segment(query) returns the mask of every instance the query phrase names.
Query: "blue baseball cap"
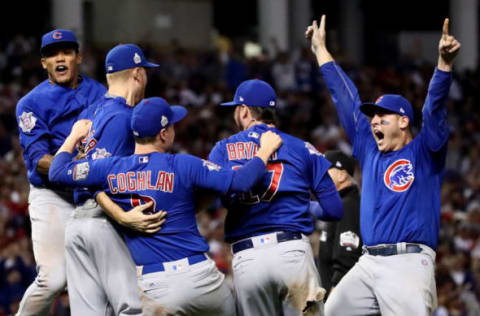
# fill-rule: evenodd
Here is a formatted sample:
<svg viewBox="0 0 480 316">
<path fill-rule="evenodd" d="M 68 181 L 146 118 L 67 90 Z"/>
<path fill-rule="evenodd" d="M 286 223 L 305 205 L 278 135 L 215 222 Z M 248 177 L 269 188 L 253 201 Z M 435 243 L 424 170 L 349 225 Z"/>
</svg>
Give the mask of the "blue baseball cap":
<svg viewBox="0 0 480 316">
<path fill-rule="evenodd" d="M 56 29 L 43 35 L 41 45 L 40 54 L 44 55 L 46 50 L 53 45 L 57 45 L 61 43 L 65 45 L 70 45 L 74 48 L 78 50 L 79 44 L 76 37 L 72 31 L 63 29 Z"/>
<path fill-rule="evenodd" d="M 186 108 L 182 106 L 170 106 L 162 97 L 154 97 L 150 98 L 144 99 L 134 107 L 131 119 L 131 126 L 134 136 L 142 138 L 155 136 L 164 128 L 181 120 L 186 116 L 187 112 Z"/>
<path fill-rule="evenodd" d="M 389 111 L 393 112 L 402 116 L 407 116 L 412 124 L 414 120 L 413 110 L 410 102 L 403 97 L 399 95 L 393 94 L 386 94 L 381 96 L 373 103 L 365 103 L 360 106 L 361 112 L 370 117 L 373 117 L 375 111 L 379 108 Z"/>
<path fill-rule="evenodd" d="M 277 102 L 277 98 L 276 94 L 274 90 L 267 82 L 256 79 L 248 80 L 241 83 L 236 90 L 235 95 L 233 101 L 219 104 L 222 106 L 235 106 L 244 104 L 248 106 L 274 108 Z"/>
<path fill-rule="evenodd" d="M 137 67 L 159 67 L 159 65 L 154 63 L 148 62 L 145 57 L 142 50 L 137 45 L 133 44 L 120 44 L 111 49 L 107 54 L 105 63 L 106 69 L 106 73 L 114 73 L 120 71 Z"/>
</svg>

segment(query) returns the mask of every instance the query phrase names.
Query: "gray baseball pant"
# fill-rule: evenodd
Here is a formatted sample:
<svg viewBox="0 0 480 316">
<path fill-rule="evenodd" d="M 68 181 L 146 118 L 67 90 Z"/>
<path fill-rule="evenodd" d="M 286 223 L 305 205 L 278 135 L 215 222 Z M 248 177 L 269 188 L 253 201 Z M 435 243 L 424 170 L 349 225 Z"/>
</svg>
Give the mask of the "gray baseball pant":
<svg viewBox="0 0 480 316">
<path fill-rule="evenodd" d="M 116 315 L 142 315 L 140 297 L 136 280 L 136 269 L 126 244 L 102 210 L 93 200 L 88 200 L 85 204 L 75 209 L 73 218 L 67 224 L 65 242 L 68 288 L 72 316 L 102 316 L 111 314 Z"/>
<path fill-rule="evenodd" d="M 235 301 L 230 288 L 226 282 L 224 276 L 217 268 L 214 261 L 209 259 L 190 265 L 187 259 L 183 259 L 172 262 L 164 263 L 165 271 L 142 274 L 143 267 L 138 267 L 138 283 L 142 292 L 142 296 L 144 315 L 151 316 L 170 315 L 223 316 L 236 315 L 235 306 Z"/>
<path fill-rule="evenodd" d="M 34 281 L 25 292 L 16 315 L 20 316 L 35 315 L 46 315 L 48 312 L 54 300 L 61 292 L 65 290 L 66 284 L 65 259 L 64 248 L 65 226 L 73 211 L 74 207 L 63 199 L 56 193 L 49 189 L 30 186 L 29 201 L 29 211 L 32 228 L 32 241 L 34 256 L 37 266 L 37 276 Z"/>
<path fill-rule="evenodd" d="M 437 299 L 434 272 L 435 252 L 429 247 L 421 245 L 422 253 L 409 253 L 386 256 L 364 254 L 354 266 L 342 279 L 332 292 L 325 305 L 325 316 L 376 315 L 380 313 L 384 316 L 421 316 L 432 315 L 437 305 Z"/>
<path fill-rule="evenodd" d="M 250 238 L 255 247 L 234 253 L 232 264 L 234 277 L 234 282 L 239 314 L 248 316 L 267 315 L 323 315 L 323 305 L 322 301 L 325 293 L 324 289 L 320 287 L 320 279 L 315 263 L 310 243 L 308 237 L 303 235 L 301 240 L 292 240 L 278 243 L 276 239 L 276 232 Z"/>
</svg>

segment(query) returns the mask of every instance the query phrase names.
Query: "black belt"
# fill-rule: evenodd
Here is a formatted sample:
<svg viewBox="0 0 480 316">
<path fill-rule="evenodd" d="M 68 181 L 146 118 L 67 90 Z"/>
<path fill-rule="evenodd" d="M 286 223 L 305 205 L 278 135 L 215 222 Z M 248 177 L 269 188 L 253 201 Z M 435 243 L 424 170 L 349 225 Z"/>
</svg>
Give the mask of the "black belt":
<svg viewBox="0 0 480 316">
<path fill-rule="evenodd" d="M 293 240 L 301 240 L 302 238 L 302 234 L 298 232 L 280 232 L 276 234 L 277 240 L 278 243 Z M 254 247 L 253 242 L 250 237 L 247 239 L 236 242 L 232 244 L 232 253 L 234 254 L 240 251 L 246 250 Z"/>
<path fill-rule="evenodd" d="M 165 271 L 165 268 L 163 263 L 155 263 L 153 264 L 143 265 L 142 272 L 142 274 L 146 274 L 156 272 L 161 272 Z M 189 265 L 191 265 L 207 260 L 207 256 L 204 254 L 197 254 L 199 255 L 195 255 L 188 257 L 187 257 Z"/>
<path fill-rule="evenodd" d="M 411 253 L 418 253 L 422 252 L 422 248 L 417 244 L 406 244 L 403 250 L 399 252 L 397 245 L 398 244 L 391 244 L 387 245 L 375 246 L 368 247 L 370 246 L 365 246 L 364 248 L 368 254 L 376 256 L 378 255 L 381 256 L 388 256 L 400 254 Z"/>
</svg>

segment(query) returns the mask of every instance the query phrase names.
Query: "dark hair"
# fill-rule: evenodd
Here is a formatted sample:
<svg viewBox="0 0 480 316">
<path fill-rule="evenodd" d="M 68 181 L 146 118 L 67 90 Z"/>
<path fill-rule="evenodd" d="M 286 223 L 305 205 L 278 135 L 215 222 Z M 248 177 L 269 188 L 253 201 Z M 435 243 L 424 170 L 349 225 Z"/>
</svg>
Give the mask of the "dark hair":
<svg viewBox="0 0 480 316">
<path fill-rule="evenodd" d="M 141 144 L 150 144 L 155 142 L 156 136 L 139 137 L 135 136 L 134 136 L 135 142 Z"/>
<path fill-rule="evenodd" d="M 250 110 L 254 119 L 262 121 L 263 123 L 270 124 L 274 124 L 274 125 L 278 123 L 278 119 L 276 111 L 272 108 L 260 107 L 249 107 Z"/>
</svg>

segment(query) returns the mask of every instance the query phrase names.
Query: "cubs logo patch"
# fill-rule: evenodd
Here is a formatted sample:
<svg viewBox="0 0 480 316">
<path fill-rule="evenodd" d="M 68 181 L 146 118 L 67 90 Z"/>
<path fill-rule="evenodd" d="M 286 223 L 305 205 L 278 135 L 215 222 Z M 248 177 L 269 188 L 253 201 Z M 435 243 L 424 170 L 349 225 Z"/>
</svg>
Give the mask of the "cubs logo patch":
<svg viewBox="0 0 480 316">
<path fill-rule="evenodd" d="M 142 60 L 139 54 L 137 53 L 135 53 L 133 59 L 134 63 L 137 64 L 141 63 Z"/>
<path fill-rule="evenodd" d="M 387 187 L 391 190 L 395 192 L 404 192 L 410 187 L 414 180 L 413 166 L 411 162 L 406 159 L 401 159 L 396 161 L 389 166 L 384 174 L 384 182 Z"/>
<path fill-rule="evenodd" d="M 57 40 L 62 38 L 62 32 L 58 31 L 57 31 L 53 33 L 52 36 L 54 39 L 58 39 Z"/>
<path fill-rule="evenodd" d="M 207 167 L 209 171 L 218 171 L 222 168 L 220 166 L 212 162 L 207 160 L 203 160 L 203 166 L 205 166 Z"/>
<path fill-rule="evenodd" d="M 85 163 L 80 163 L 75 166 L 73 172 L 73 179 L 74 181 L 78 181 L 86 179 L 88 175 L 89 171 L 89 163 L 87 162 L 83 162 Z"/>
<path fill-rule="evenodd" d="M 312 155 L 325 156 L 315 148 L 311 143 L 307 142 L 305 142 L 305 146 L 308 150 L 311 155 Z"/>
<path fill-rule="evenodd" d="M 104 158 L 109 157 L 111 156 L 111 152 L 110 154 L 106 149 L 107 148 L 96 148 L 94 153 L 92 154 L 92 158 L 93 160 L 100 159 Z"/>
<path fill-rule="evenodd" d="M 163 115 L 162 115 L 161 119 L 161 123 L 162 127 L 165 127 L 168 123 L 169 121 L 167 117 Z"/>
<path fill-rule="evenodd" d="M 38 119 L 33 116 L 33 112 L 23 112 L 19 117 L 19 126 L 22 130 L 25 133 L 29 133 L 35 126 L 37 120 Z"/>
</svg>

